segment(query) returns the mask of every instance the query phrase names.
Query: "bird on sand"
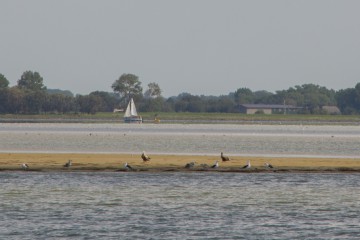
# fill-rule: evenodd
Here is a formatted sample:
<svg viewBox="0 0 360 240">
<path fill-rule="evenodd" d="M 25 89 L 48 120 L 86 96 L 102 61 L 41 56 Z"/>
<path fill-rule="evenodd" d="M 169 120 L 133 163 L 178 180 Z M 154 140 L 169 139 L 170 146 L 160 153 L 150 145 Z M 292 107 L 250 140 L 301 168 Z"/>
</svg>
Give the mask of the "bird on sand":
<svg viewBox="0 0 360 240">
<path fill-rule="evenodd" d="M 23 162 L 21 166 L 23 170 L 27 170 L 29 168 L 28 164 L 24 163 Z"/>
<path fill-rule="evenodd" d="M 67 160 L 69 161 L 62 166 L 69 168 L 72 164 L 72 160 Z"/>
<path fill-rule="evenodd" d="M 242 167 L 244 169 L 251 168 L 251 165 L 249 160 L 246 165 Z"/>
<path fill-rule="evenodd" d="M 274 167 L 270 164 L 266 162 L 265 165 L 266 168 L 272 168 Z"/>
<path fill-rule="evenodd" d="M 142 160 L 145 162 L 149 161 L 151 158 L 147 155 L 146 155 L 144 151 L 141 156 Z"/>
<path fill-rule="evenodd" d="M 194 167 L 196 162 L 189 162 L 191 163 L 187 163 L 185 166 L 185 168 L 190 168 Z"/>
<path fill-rule="evenodd" d="M 222 161 L 230 161 L 230 158 L 227 156 L 223 155 L 223 152 L 221 152 L 221 157 Z"/>
<path fill-rule="evenodd" d="M 126 162 L 124 165 L 125 169 L 128 170 L 136 170 L 132 167 Z"/>
<path fill-rule="evenodd" d="M 214 165 L 211 166 L 211 168 L 217 168 L 219 165 L 217 160 Z"/>
</svg>

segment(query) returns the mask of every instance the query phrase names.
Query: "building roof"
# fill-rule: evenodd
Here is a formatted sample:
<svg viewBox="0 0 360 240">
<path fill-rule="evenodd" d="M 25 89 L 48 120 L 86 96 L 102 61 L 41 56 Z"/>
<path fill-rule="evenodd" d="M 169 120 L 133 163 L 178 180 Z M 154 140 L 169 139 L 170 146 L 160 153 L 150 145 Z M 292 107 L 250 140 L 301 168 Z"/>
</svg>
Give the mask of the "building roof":
<svg viewBox="0 0 360 240">
<path fill-rule="evenodd" d="M 302 107 L 297 107 L 292 105 L 274 104 L 241 104 L 240 106 L 244 107 L 244 108 L 259 109 L 282 109 L 286 108 L 286 109 L 290 108 L 295 109 L 299 109 Z"/>
</svg>

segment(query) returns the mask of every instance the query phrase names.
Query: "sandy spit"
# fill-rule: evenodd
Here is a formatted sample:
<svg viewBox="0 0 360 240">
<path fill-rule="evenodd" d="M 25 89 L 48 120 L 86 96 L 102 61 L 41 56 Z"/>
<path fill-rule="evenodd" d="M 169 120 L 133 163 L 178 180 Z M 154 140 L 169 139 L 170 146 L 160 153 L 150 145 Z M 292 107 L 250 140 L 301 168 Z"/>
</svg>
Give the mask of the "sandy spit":
<svg viewBox="0 0 360 240">
<path fill-rule="evenodd" d="M 207 171 L 230 172 L 333 172 L 360 172 L 360 158 L 353 159 L 341 158 L 324 158 L 282 157 L 256 157 L 232 156 L 229 161 L 225 162 L 221 161 L 220 156 L 210 156 L 206 155 L 202 156 L 180 155 L 150 155 L 151 159 L 147 162 L 143 162 L 141 158 L 141 153 L 137 154 L 89 154 L 67 153 L 0 153 L 0 171 L 22 170 L 21 163 L 26 163 L 30 167 L 25 171 L 129 171 L 123 166 L 126 162 L 135 169 L 136 172 L 147 171 Z M 69 169 L 63 166 L 68 160 L 72 160 L 72 165 Z M 190 162 L 196 162 L 195 166 L 191 168 L 185 168 L 185 165 Z M 251 164 L 251 169 L 243 169 L 242 167 L 247 164 L 248 159 Z M 219 161 L 219 167 L 215 169 L 210 168 L 216 161 Z M 267 162 L 271 164 L 275 167 L 270 169 L 263 166 Z"/>
</svg>

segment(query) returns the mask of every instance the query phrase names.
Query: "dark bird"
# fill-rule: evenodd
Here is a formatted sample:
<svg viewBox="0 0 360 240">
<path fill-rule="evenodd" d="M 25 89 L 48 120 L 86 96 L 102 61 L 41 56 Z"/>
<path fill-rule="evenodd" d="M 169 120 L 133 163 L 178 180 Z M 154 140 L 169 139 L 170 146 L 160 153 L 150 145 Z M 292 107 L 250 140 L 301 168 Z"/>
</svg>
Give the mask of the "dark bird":
<svg viewBox="0 0 360 240">
<path fill-rule="evenodd" d="M 221 152 L 221 157 L 222 161 L 230 161 L 230 158 L 227 156 L 223 155 L 223 152 Z"/>
<path fill-rule="evenodd" d="M 132 167 L 126 162 L 124 165 L 125 169 L 128 170 L 136 170 Z"/>
<path fill-rule="evenodd" d="M 208 168 L 209 166 L 206 164 L 200 164 L 199 166 L 204 169 Z"/>
<path fill-rule="evenodd" d="M 72 164 L 72 160 L 67 160 L 69 161 L 62 166 L 69 168 Z"/>
<path fill-rule="evenodd" d="M 217 160 L 214 165 L 211 166 L 211 168 L 217 168 L 219 165 Z"/>
<path fill-rule="evenodd" d="M 191 163 L 187 163 L 185 166 L 185 168 L 193 168 L 195 166 L 195 162 L 189 162 Z"/>
<path fill-rule="evenodd" d="M 22 163 L 22 165 L 21 166 L 23 170 L 27 170 L 29 167 L 26 163 Z"/>
<path fill-rule="evenodd" d="M 147 155 L 146 155 L 144 151 L 141 156 L 142 160 L 145 162 L 149 161 L 151 158 Z"/>
<path fill-rule="evenodd" d="M 265 163 L 265 167 L 269 168 L 273 168 L 273 166 L 271 164 L 267 163 Z"/>
<path fill-rule="evenodd" d="M 243 169 L 250 168 L 251 168 L 251 165 L 249 160 L 246 165 L 242 167 Z"/>
</svg>

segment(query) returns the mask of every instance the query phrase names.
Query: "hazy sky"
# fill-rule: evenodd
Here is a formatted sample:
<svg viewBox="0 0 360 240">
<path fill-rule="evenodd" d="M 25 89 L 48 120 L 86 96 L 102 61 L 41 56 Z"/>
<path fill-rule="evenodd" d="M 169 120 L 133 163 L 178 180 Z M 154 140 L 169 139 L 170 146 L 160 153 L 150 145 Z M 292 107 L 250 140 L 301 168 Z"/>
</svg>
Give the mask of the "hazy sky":
<svg viewBox="0 0 360 240">
<path fill-rule="evenodd" d="M 93 91 L 112 91 L 111 84 L 124 73 L 131 73 L 138 76 L 145 91 L 149 82 L 157 82 L 163 91 L 163 96 L 168 97 L 186 92 L 196 95 L 221 95 L 236 91 L 239 88 L 246 87 L 252 90 L 267 90 L 273 92 L 308 83 L 313 83 L 335 90 L 354 87 L 360 80 L 360 1 L 338 0 L 303 0 L 299 1 L 239 0 L 150 0 L 101 0 L 0 0 L 0 71 L 10 82 L 11 87 L 15 85 L 23 72 L 27 70 L 38 71 L 44 79 L 44 84 L 49 88 L 56 88 L 70 90 L 74 93 L 87 94 Z"/>
</svg>

